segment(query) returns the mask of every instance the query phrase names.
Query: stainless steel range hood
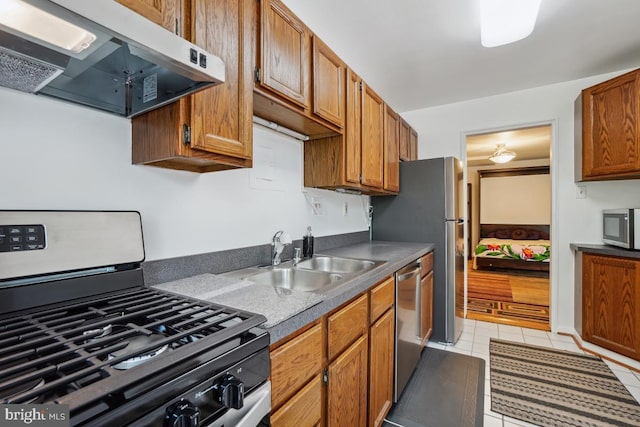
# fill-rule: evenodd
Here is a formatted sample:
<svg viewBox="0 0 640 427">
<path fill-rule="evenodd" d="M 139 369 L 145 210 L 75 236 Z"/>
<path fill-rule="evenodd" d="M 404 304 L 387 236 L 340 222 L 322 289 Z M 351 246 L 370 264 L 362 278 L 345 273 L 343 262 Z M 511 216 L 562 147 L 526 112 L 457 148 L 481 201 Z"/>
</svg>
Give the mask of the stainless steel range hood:
<svg viewBox="0 0 640 427">
<path fill-rule="evenodd" d="M 220 58 L 207 52 L 112 0 L 0 0 L 0 85 L 17 90 L 44 95 L 103 110 L 129 118 L 174 101 L 186 95 L 223 82 L 225 77 L 224 64 Z"/>
</svg>

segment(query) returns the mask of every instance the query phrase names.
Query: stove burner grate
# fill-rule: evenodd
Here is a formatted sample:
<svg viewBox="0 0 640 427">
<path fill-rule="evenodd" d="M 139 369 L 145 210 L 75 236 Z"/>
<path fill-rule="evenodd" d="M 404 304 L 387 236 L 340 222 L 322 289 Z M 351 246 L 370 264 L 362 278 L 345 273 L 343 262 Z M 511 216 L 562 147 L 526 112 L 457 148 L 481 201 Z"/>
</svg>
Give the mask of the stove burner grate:
<svg viewBox="0 0 640 427">
<path fill-rule="evenodd" d="M 37 311 L 32 310 L 22 315 L 0 320 L 0 396 L 5 403 L 26 403 L 41 395 L 54 396 L 52 401 L 59 401 L 61 396 L 74 394 L 74 401 L 86 403 L 100 398 L 104 390 L 116 389 L 140 379 L 154 370 L 165 369 L 185 357 L 189 357 L 223 343 L 266 321 L 263 316 L 189 298 L 154 289 L 141 287 L 50 309 Z M 21 383 L 32 382 L 37 378 L 44 379 L 44 383 L 37 389 L 23 390 L 15 387 Z M 170 352 L 180 352 L 174 358 L 161 357 Z M 9 367 L 8 362 L 18 359 L 22 362 Z"/>
</svg>

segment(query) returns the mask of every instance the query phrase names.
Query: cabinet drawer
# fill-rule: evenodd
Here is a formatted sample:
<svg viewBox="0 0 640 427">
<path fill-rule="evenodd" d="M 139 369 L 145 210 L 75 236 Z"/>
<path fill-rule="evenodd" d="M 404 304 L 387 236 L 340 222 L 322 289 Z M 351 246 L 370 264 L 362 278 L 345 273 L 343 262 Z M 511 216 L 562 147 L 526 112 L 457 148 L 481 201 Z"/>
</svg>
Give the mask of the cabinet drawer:
<svg viewBox="0 0 640 427">
<path fill-rule="evenodd" d="M 421 273 L 422 277 L 426 276 L 433 268 L 433 252 L 431 252 L 421 257 L 420 261 L 421 265 Z"/>
<path fill-rule="evenodd" d="M 283 402 L 287 400 L 315 375 L 322 370 L 322 325 L 318 324 L 279 348 L 271 352 L 272 407 L 276 408 Z"/>
<path fill-rule="evenodd" d="M 330 360 L 337 356 L 359 337 L 367 332 L 368 325 L 367 316 L 368 308 L 367 293 L 330 316 L 328 319 L 328 356 Z"/>
<path fill-rule="evenodd" d="M 395 300 L 395 286 L 394 278 L 390 277 L 375 287 L 371 292 L 371 302 L 370 323 L 374 323 L 386 310 L 394 304 Z"/>
<path fill-rule="evenodd" d="M 322 386 L 321 375 L 319 374 L 308 384 L 288 401 L 278 410 L 273 413 L 270 418 L 270 422 L 273 427 L 311 427 L 320 425 L 322 416 Z"/>
</svg>

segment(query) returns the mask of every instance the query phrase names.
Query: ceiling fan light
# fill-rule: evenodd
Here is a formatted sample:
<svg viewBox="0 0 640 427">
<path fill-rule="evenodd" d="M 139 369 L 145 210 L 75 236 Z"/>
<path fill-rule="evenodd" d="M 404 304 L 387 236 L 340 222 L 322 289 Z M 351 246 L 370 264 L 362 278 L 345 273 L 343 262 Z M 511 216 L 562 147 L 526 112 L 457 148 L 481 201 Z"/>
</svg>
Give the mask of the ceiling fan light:
<svg viewBox="0 0 640 427">
<path fill-rule="evenodd" d="M 507 150 L 504 144 L 498 144 L 496 150 L 489 158 L 489 160 L 495 163 L 500 163 L 498 164 L 506 163 L 512 160 L 516 157 L 516 153 L 512 151 Z"/>
<path fill-rule="evenodd" d="M 527 37 L 531 34 L 534 28 L 540 6 L 541 0 L 479 0 L 480 4 L 481 38 L 481 42 L 484 47 L 494 47 L 512 43 Z"/>
</svg>

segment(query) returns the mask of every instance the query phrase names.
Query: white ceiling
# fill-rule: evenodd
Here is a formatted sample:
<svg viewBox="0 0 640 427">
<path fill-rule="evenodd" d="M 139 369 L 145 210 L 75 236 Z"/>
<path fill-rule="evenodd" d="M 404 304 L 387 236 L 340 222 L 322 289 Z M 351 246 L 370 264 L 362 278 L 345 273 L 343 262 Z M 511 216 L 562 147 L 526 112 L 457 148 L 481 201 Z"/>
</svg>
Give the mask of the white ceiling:
<svg viewBox="0 0 640 427">
<path fill-rule="evenodd" d="M 467 166 L 482 166 L 495 165 L 487 158 L 496 151 L 497 144 L 505 144 L 507 149 L 516 153 L 514 161 L 550 159 L 551 133 L 551 125 L 540 126 L 520 129 L 476 135 L 467 136 Z M 511 163 L 507 163 L 503 165 L 508 168 Z"/>
<path fill-rule="evenodd" d="M 359 74 L 398 112 L 402 112 L 586 77 L 640 66 L 640 0 L 542 0 L 536 27 L 532 35 L 516 43 L 494 48 L 481 47 L 478 13 L 475 0 L 283 0 L 285 4 Z"/>
</svg>

